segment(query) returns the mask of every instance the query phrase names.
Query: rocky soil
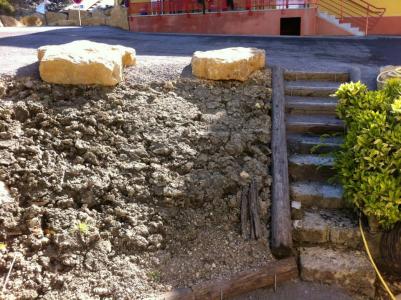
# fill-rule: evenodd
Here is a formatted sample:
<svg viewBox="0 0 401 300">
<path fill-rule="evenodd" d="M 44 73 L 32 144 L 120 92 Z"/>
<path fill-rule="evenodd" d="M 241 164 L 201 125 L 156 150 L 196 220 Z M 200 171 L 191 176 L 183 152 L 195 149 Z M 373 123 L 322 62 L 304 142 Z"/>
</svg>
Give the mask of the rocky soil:
<svg viewBox="0 0 401 300">
<path fill-rule="evenodd" d="M 268 229 L 264 227 L 263 238 L 258 241 L 246 241 L 240 235 L 238 194 L 254 177 L 258 187 L 263 223 L 268 223 L 270 201 L 270 71 L 257 72 L 248 82 L 210 82 L 184 78 L 173 81 L 139 83 L 131 78 L 128 70 L 128 80 L 114 89 L 49 85 L 31 78 L 16 80 L 8 77 L 0 85 L 0 178 L 8 187 L 13 198 L 9 201 L 3 197 L 0 206 L 0 274 L 7 274 L 14 257 L 15 261 L 3 299 L 143 299 L 157 295 L 174 287 L 185 286 L 213 278 L 228 276 L 233 272 L 261 265 L 272 259 L 268 246 Z"/>
</svg>

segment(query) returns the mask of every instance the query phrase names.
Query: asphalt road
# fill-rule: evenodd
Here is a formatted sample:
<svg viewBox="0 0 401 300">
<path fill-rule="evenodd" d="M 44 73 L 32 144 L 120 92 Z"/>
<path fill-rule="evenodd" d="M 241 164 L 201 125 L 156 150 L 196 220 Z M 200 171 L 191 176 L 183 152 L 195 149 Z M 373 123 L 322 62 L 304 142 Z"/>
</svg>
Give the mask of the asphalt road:
<svg viewBox="0 0 401 300">
<path fill-rule="evenodd" d="M 125 31 L 108 27 L 44 27 L 34 28 L 0 28 L 0 73 L 23 75 L 35 74 L 37 69 L 36 60 L 36 49 L 42 45 L 55 44 L 60 44 L 83 39 L 111 44 L 119 44 L 135 48 L 138 55 L 138 60 L 144 59 L 149 63 L 160 64 L 166 61 L 172 61 L 172 57 L 186 65 L 190 63 L 190 57 L 194 51 L 216 49 L 235 46 L 256 47 L 266 49 L 268 65 L 280 65 L 289 69 L 298 70 L 347 70 L 351 65 L 362 69 L 363 80 L 373 88 L 378 70 L 380 66 L 392 64 L 401 64 L 401 38 L 393 37 L 371 37 L 367 38 L 355 37 L 336 38 L 312 37 L 274 37 L 230 36 L 212 36 L 132 33 Z"/>
</svg>

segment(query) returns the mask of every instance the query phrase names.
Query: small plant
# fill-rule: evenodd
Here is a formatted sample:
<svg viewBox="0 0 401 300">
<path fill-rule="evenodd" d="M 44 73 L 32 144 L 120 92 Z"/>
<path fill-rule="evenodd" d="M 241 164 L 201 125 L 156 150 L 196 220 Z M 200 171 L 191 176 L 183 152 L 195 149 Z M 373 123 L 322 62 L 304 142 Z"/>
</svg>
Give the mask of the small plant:
<svg viewBox="0 0 401 300">
<path fill-rule="evenodd" d="M 0 251 L 6 250 L 7 246 L 7 244 L 2 242 L 0 242 Z"/>
<path fill-rule="evenodd" d="M 340 181 L 344 188 L 344 195 L 347 200 L 362 211 L 365 215 L 374 217 L 384 229 L 391 228 L 396 222 L 401 221 L 401 86 L 401 80 L 389 80 L 382 91 L 368 91 L 367 87 L 359 82 L 341 85 L 336 95 L 339 99 L 337 111 L 339 117 L 344 120 L 347 126 L 347 132 L 342 147 L 336 155 L 335 165 Z"/>
<path fill-rule="evenodd" d="M 77 230 L 80 234 L 85 235 L 89 232 L 89 224 L 88 224 L 84 222 L 79 222 L 76 226 L 76 232 Z"/>
<path fill-rule="evenodd" d="M 149 271 L 147 274 L 148 278 L 154 282 L 160 282 L 161 278 L 161 276 L 160 272 L 156 271 Z"/>
</svg>

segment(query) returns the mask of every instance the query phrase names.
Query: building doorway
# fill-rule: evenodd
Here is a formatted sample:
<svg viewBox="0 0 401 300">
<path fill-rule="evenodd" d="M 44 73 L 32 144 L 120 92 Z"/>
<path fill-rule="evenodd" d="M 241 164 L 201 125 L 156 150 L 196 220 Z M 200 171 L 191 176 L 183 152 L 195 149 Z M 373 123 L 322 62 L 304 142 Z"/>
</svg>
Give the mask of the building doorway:
<svg viewBox="0 0 401 300">
<path fill-rule="evenodd" d="M 280 35 L 285 35 L 300 36 L 301 34 L 301 18 L 299 17 L 292 17 L 290 18 L 281 18 L 280 21 Z"/>
</svg>

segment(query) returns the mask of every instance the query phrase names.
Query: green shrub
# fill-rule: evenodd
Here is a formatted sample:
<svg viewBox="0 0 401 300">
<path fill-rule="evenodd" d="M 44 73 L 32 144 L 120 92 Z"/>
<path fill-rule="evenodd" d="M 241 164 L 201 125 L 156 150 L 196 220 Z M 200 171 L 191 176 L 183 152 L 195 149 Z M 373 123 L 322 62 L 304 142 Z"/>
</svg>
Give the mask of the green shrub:
<svg viewBox="0 0 401 300">
<path fill-rule="evenodd" d="M 401 80 L 390 80 L 381 91 L 368 91 L 367 87 L 359 82 L 341 85 L 336 94 L 339 100 L 337 111 L 338 116 L 346 122 L 347 132 L 342 148 L 336 155 L 335 166 L 338 172 L 339 179 L 344 188 L 344 195 L 347 200 L 361 210 L 365 215 L 375 217 L 384 229 L 391 228 L 396 222 L 401 221 Z"/>
<path fill-rule="evenodd" d="M 15 11 L 14 7 L 10 4 L 8 0 L 0 0 L 0 15 L 4 14 L 9 15 L 14 13 Z"/>
</svg>

